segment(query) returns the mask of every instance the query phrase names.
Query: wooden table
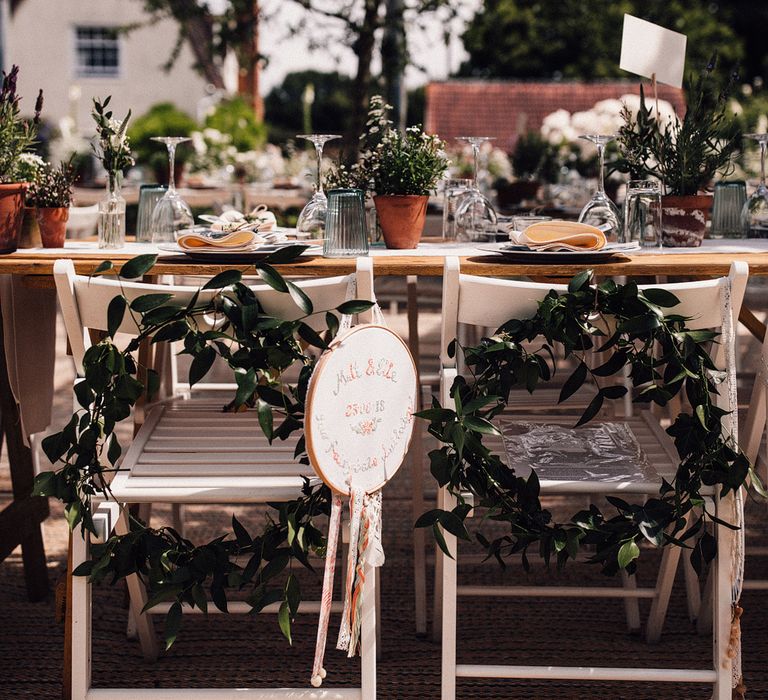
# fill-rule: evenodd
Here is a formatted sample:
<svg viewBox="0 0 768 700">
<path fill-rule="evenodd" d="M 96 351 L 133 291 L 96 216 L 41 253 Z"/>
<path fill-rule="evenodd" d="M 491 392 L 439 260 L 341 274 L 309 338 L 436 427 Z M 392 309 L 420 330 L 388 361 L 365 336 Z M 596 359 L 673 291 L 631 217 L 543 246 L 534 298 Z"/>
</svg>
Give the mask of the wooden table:
<svg viewBox="0 0 768 700">
<path fill-rule="evenodd" d="M 485 276 L 526 276 L 540 278 L 569 278 L 587 268 L 602 276 L 668 276 L 701 277 L 726 275 L 734 259 L 748 262 L 751 276 L 768 276 L 768 246 L 764 253 L 659 253 L 628 256 L 626 260 L 605 263 L 577 264 L 527 264 L 499 262 L 498 256 L 462 257 L 462 273 Z M 442 276 L 444 256 L 413 256 L 404 251 L 402 255 L 374 256 L 374 274 L 378 276 Z M 32 285 L 45 284 L 44 280 L 35 278 L 51 277 L 55 259 L 59 256 L 41 252 L 20 251 L 11 255 L 0 257 L 0 274 L 24 275 Z M 355 259 L 331 259 L 316 257 L 277 267 L 283 274 L 309 276 L 326 276 L 354 273 Z M 233 267 L 248 269 L 248 264 L 236 265 L 212 264 L 187 261 L 178 257 L 171 261 L 161 258 L 150 273 L 209 276 Z M 74 259 L 77 273 L 90 274 L 102 260 L 110 259 L 119 267 L 121 263 L 131 258 L 133 254 L 115 254 L 105 249 L 102 255 L 72 253 L 66 257 Z"/>
</svg>

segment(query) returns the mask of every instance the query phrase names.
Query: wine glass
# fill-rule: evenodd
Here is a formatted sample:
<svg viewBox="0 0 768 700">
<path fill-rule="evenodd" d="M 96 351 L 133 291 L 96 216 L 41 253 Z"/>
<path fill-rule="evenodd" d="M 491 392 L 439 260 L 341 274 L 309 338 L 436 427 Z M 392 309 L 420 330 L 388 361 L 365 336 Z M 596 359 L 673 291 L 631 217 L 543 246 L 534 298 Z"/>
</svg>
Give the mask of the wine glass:
<svg viewBox="0 0 768 700">
<path fill-rule="evenodd" d="M 753 139 L 759 143 L 761 163 L 760 180 L 757 188 L 744 205 L 741 214 L 741 223 L 744 234 L 747 238 L 768 238 L 768 187 L 766 187 L 765 162 L 766 154 L 766 147 L 768 143 L 768 133 L 759 134 L 753 133 L 744 135 L 745 138 Z"/>
<path fill-rule="evenodd" d="M 174 173 L 176 148 L 178 144 L 192 140 L 188 137 L 162 137 L 152 137 L 152 140 L 164 143 L 167 147 L 169 159 L 169 182 L 167 190 L 164 195 L 157 203 L 153 211 L 151 220 L 152 242 L 174 242 L 176 232 L 194 226 L 194 220 L 190 208 L 175 189 L 175 180 Z"/>
<path fill-rule="evenodd" d="M 324 144 L 329 141 L 340 138 L 342 136 L 329 134 L 301 134 L 296 137 L 308 140 L 314 144 L 317 158 L 317 175 L 315 191 L 312 197 L 300 213 L 297 222 L 297 232 L 300 236 L 316 239 L 324 239 L 327 214 L 327 198 L 322 187 L 322 156 Z"/>
<path fill-rule="evenodd" d="M 581 211 L 578 221 L 583 223 L 602 228 L 609 240 L 618 240 L 622 228 L 621 223 L 621 215 L 615 204 L 606 194 L 604 188 L 604 154 L 605 146 L 615 138 L 613 135 L 586 134 L 579 137 L 596 144 L 598 156 L 598 188 Z"/>
<path fill-rule="evenodd" d="M 456 202 L 455 215 L 457 239 L 462 240 L 495 240 L 497 220 L 496 210 L 486 196 L 481 192 L 479 184 L 479 161 L 480 147 L 484 142 L 493 140 L 493 137 L 469 136 L 471 137 L 458 137 L 456 139 L 470 144 L 473 152 L 474 168 L 472 183 L 470 187 L 459 196 Z"/>
</svg>

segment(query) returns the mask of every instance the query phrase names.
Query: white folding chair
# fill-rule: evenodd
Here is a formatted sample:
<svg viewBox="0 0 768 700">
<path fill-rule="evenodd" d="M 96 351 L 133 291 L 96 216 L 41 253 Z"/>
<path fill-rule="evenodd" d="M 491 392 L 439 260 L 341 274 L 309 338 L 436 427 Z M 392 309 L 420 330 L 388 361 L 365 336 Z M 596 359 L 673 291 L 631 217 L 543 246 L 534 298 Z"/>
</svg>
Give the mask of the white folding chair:
<svg viewBox="0 0 768 700">
<path fill-rule="evenodd" d="M 69 218 L 67 224 L 67 238 L 72 239 L 79 239 L 88 237 L 96 234 L 98 221 L 98 204 L 80 207 L 72 206 L 69 210 Z"/>
<path fill-rule="evenodd" d="M 650 627 L 660 628 L 664 618 L 680 554 L 678 547 L 665 547 L 656 587 L 649 589 L 604 588 L 528 587 L 500 587 L 458 586 L 457 581 L 457 538 L 445 530 L 446 545 L 453 558 L 447 557 L 438 550 L 437 567 L 442 585 L 436 593 L 442 600 L 442 700 L 455 699 L 457 678 L 507 678 L 600 681 L 695 682 L 713 684 L 715 700 L 731 698 L 731 661 L 727 656 L 730 627 L 731 584 L 729 576 L 731 538 L 717 528 L 718 556 L 713 566 L 713 608 L 715 621 L 712 668 L 706 670 L 676 669 L 456 664 L 457 598 L 485 596 L 591 597 L 652 598 Z M 553 286 L 549 285 L 474 277 L 460 274 L 459 259 L 449 258 L 445 262 L 440 395 L 442 405 L 451 406 L 450 389 L 457 375 L 455 358 L 448 357 L 446 346 L 455 337 L 458 323 L 498 327 L 511 318 L 528 318 L 534 314 L 538 303 Z M 676 469 L 676 454 L 667 437 L 649 415 L 630 419 L 629 425 L 658 475 L 658 480 L 642 482 L 633 480 L 599 481 L 586 475 L 567 481 L 541 481 L 541 494 L 546 495 L 581 493 L 604 494 L 617 493 L 641 496 L 657 494 L 663 476 L 671 480 Z M 681 302 L 671 311 L 693 318 L 688 323 L 689 328 L 721 328 L 728 295 L 732 311 L 730 322 L 735 326 L 747 279 L 747 264 L 734 262 L 728 278 L 671 285 L 667 287 Z M 438 508 L 452 510 L 457 499 L 444 488 L 439 491 Z M 724 365 L 727 340 L 722 338 L 714 358 L 719 367 Z M 730 409 L 730 394 L 725 387 L 716 400 L 723 408 Z M 719 509 L 720 497 L 711 490 L 706 494 Z"/>
<path fill-rule="evenodd" d="M 125 455 L 110 488 L 115 501 L 124 504 L 154 503 L 213 504 L 223 503 L 258 504 L 291 500 L 300 494 L 304 477 L 315 478 L 309 467 L 294 462 L 293 455 L 296 439 L 269 445 L 252 413 L 222 413 L 220 402 L 207 399 L 169 400 L 152 408 Z M 72 700 L 122 700 L 136 696 L 158 699 L 176 697 L 216 700 L 236 696 L 247 700 L 281 698 L 327 699 L 331 698 L 373 700 L 376 696 L 376 577 L 371 570 L 366 574 L 363 598 L 361 656 L 361 687 L 323 690 L 296 688 L 268 689 L 147 689 L 91 688 L 91 588 L 85 576 L 72 578 L 73 633 L 72 680 Z M 145 284 L 76 275 L 71 260 L 58 260 L 53 268 L 58 295 L 78 374 L 82 375 L 84 354 L 90 343 L 89 330 L 106 330 L 108 303 L 120 292 L 130 299 L 153 292 L 174 294 L 174 303 L 186 303 L 198 288 Z M 142 614 L 148 596 L 136 575 L 128 578 L 130 606 L 145 657 L 152 659 L 158 654 L 157 642 L 149 615 L 167 613 L 168 605 L 160 605 Z M 317 311 L 335 308 L 347 298 L 350 276 L 300 282 Z M 252 287 L 266 312 L 277 317 L 289 319 L 303 315 L 288 296 L 265 286 Z M 116 513 L 113 503 L 105 503 L 99 508 L 98 521 L 105 537 L 113 528 L 119 534 L 128 531 L 126 515 Z M 372 265 L 369 258 L 358 259 L 355 298 L 374 299 Z M 88 558 L 89 536 L 82 538 L 76 533 L 73 539 L 73 569 Z M 138 329 L 128 314 L 118 331 L 135 335 Z M 319 612 L 319 602 L 307 601 L 300 606 L 302 612 Z M 234 602 L 228 608 L 233 612 L 248 612 L 247 604 Z M 263 612 L 276 613 L 279 606 L 267 606 Z M 200 292 L 201 301 L 214 292 Z"/>
</svg>

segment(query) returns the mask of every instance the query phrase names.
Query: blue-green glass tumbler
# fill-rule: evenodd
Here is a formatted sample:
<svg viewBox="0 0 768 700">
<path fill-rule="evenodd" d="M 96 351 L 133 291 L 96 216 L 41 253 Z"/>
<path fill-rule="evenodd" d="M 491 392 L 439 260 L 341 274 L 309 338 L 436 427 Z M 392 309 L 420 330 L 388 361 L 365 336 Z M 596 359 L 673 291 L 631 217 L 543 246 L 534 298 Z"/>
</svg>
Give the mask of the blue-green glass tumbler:
<svg viewBox="0 0 768 700">
<path fill-rule="evenodd" d="M 323 252 L 324 257 L 337 258 L 368 255 L 369 245 L 366 225 L 364 193 L 361 189 L 332 189 L 327 193 L 328 201 L 325 236 Z"/>
<path fill-rule="evenodd" d="M 741 216 L 742 209 L 747 200 L 746 191 L 746 184 L 742 179 L 733 181 L 720 181 L 715 183 L 711 227 L 711 238 L 744 238 L 745 234 L 742 227 Z"/>
</svg>

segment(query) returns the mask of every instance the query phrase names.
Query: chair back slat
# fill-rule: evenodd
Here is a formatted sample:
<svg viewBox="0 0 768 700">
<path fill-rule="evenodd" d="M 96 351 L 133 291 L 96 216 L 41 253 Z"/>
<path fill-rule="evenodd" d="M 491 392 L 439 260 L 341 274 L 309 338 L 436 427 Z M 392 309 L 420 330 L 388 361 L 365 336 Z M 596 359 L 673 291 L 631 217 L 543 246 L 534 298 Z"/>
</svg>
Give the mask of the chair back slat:
<svg viewBox="0 0 768 700">
<path fill-rule="evenodd" d="M 82 373 L 82 360 L 90 344 L 89 330 L 106 331 L 107 327 L 108 308 L 112 299 L 121 293 L 130 301 L 144 294 L 165 293 L 174 295 L 168 303 L 187 304 L 200 287 L 143 283 L 134 281 L 120 281 L 103 277 L 90 277 L 76 274 L 73 261 L 61 258 L 54 264 L 54 277 L 67 333 L 78 373 Z M 311 298 L 315 312 L 331 310 L 347 299 L 351 275 L 330 278 L 306 280 L 294 282 Z M 251 286 L 267 314 L 280 318 L 294 320 L 304 315 L 287 293 L 278 292 L 267 285 Z M 373 275 L 370 261 L 361 258 L 365 263 L 358 265 L 356 298 L 375 300 L 373 293 Z M 118 331 L 135 336 L 139 330 L 131 313 L 127 311 Z M 307 318 L 307 323 L 317 330 L 325 327 L 324 313 Z M 199 302 L 212 299 L 215 290 L 200 291 Z M 200 319 L 200 324 L 214 323 L 215 318 Z"/>
<path fill-rule="evenodd" d="M 535 315 L 538 304 L 552 288 L 561 293 L 566 291 L 567 287 L 560 285 L 488 278 L 460 274 L 459 258 L 447 258 L 444 266 L 443 313 L 441 336 L 441 363 L 443 368 L 456 367 L 456 358 L 447 357 L 446 347 L 457 335 L 458 323 L 496 329 L 511 318 L 525 319 Z M 748 276 L 748 267 L 745 262 L 737 261 L 732 264 L 728 276 L 708 280 L 677 283 L 644 285 L 641 289 L 662 287 L 676 296 L 680 304 L 664 311 L 689 317 L 686 327 L 693 330 L 722 328 L 725 296 L 729 293 L 733 327 L 736 327 Z M 719 342 L 714 348 L 713 359 L 719 367 L 725 367 L 725 342 Z"/>
</svg>

